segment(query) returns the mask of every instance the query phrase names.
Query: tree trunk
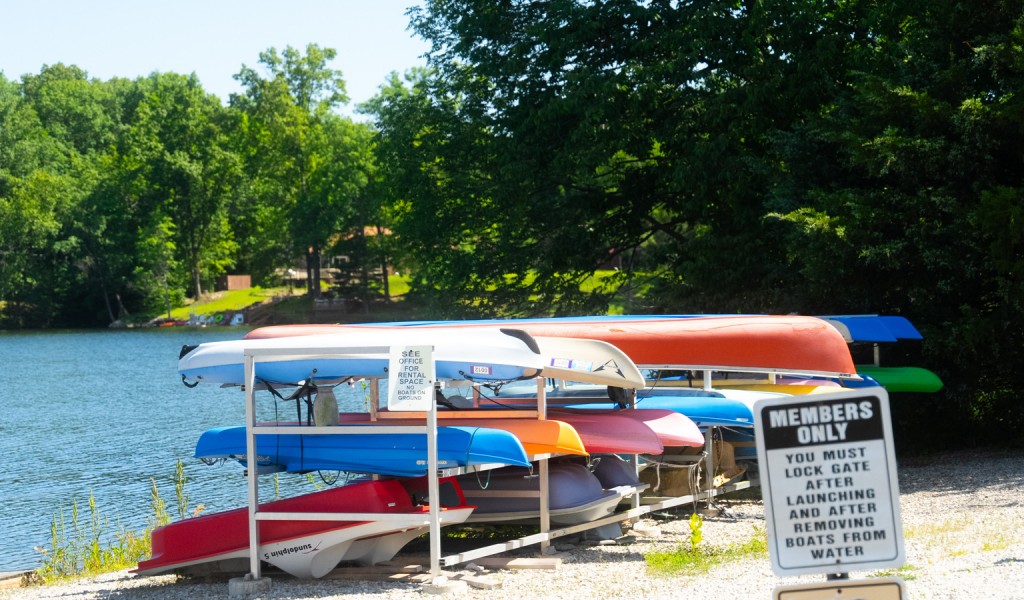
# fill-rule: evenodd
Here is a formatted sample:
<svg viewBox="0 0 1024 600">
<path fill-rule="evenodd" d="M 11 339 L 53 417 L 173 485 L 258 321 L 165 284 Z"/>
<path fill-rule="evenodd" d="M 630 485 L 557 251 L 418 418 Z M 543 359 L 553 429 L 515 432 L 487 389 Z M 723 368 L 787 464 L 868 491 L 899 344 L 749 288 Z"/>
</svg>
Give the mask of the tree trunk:
<svg viewBox="0 0 1024 600">
<path fill-rule="evenodd" d="M 312 266 L 313 260 L 313 247 L 308 247 L 306 255 L 306 269 L 307 295 L 313 299 L 313 270 Z"/>
<path fill-rule="evenodd" d="M 108 313 L 109 323 L 114 323 L 116 319 L 113 312 L 108 293 L 105 285 L 101 285 L 102 293 L 106 308 Z"/>
<path fill-rule="evenodd" d="M 197 301 L 201 299 L 202 295 L 201 280 L 199 266 L 198 264 L 194 264 L 192 268 L 192 273 L 194 284 L 195 300 Z"/>
<path fill-rule="evenodd" d="M 387 256 L 383 250 L 384 246 L 382 229 L 380 225 L 376 225 L 378 249 L 381 249 L 380 264 L 382 275 L 382 284 L 384 298 L 385 302 L 390 304 L 391 300 L 390 295 L 390 288 Z"/>
<path fill-rule="evenodd" d="M 314 298 L 319 298 L 321 294 L 320 250 L 319 246 L 314 246 L 314 261 L 313 265 L 314 273 Z"/>
<path fill-rule="evenodd" d="M 308 285 L 307 290 L 311 298 L 316 299 L 320 297 L 320 283 L 321 279 L 320 264 L 320 251 L 319 246 L 310 246 L 307 251 L 307 277 Z"/>
</svg>

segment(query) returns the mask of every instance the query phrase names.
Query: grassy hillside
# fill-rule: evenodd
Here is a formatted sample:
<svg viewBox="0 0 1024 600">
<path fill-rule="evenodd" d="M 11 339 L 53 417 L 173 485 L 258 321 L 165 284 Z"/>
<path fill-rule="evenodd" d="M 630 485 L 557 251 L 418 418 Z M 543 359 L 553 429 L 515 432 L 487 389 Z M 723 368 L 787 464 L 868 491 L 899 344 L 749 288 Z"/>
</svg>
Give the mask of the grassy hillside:
<svg viewBox="0 0 1024 600">
<path fill-rule="evenodd" d="M 171 320 L 188 320 L 191 314 L 200 315 L 213 315 L 242 310 L 252 305 L 269 301 L 276 297 L 285 297 L 290 295 L 290 291 L 287 287 L 267 288 L 254 287 L 248 289 L 217 292 L 204 296 L 199 301 L 171 310 Z"/>
<path fill-rule="evenodd" d="M 283 286 L 270 288 L 253 287 L 248 289 L 216 292 L 203 296 L 201 299 L 173 309 L 170 314 L 170 321 L 188 321 L 191 315 L 211 317 L 222 314 L 226 319 L 232 314 L 257 305 L 274 302 L 275 321 L 286 322 L 318 322 L 324 320 L 338 320 L 338 310 L 326 310 L 321 316 L 325 319 L 317 319 L 315 315 L 311 315 L 311 304 L 303 288 L 291 288 Z M 408 279 L 402 276 L 392 275 L 389 280 L 390 291 L 392 302 L 388 305 L 374 306 L 374 320 L 402 320 L 405 309 L 401 297 L 409 291 Z M 163 312 L 159 314 L 150 315 L 148 320 L 159 321 L 167 319 L 167 313 Z M 359 320 L 367 314 L 357 313 L 343 320 Z M 325 286 L 323 291 L 328 292 L 329 288 Z"/>
</svg>

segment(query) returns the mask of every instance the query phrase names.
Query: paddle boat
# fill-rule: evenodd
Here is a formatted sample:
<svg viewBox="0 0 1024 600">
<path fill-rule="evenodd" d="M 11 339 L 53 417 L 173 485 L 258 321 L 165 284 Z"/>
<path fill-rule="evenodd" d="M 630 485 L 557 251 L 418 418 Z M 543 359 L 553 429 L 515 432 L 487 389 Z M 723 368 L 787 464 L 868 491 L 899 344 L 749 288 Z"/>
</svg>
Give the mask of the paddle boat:
<svg viewBox="0 0 1024 600">
<path fill-rule="evenodd" d="M 540 492 L 540 479 L 535 470 L 516 467 L 508 467 L 492 471 L 463 475 L 457 478 L 467 500 L 477 507 L 466 523 L 536 524 L 540 516 L 540 501 L 538 495 L 529 495 L 524 492 Z M 645 488 L 645 484 L 630 485 L 626 484 L 606 490 L 599 479 L 584 465 L 577 462 L 551 462 L 548 473 L 549 515 L 551 525 L 566 527 L 590 522 L 612 514 L 623 499 Z M 442 497 L 442 502 L 456 501 L 449 495 L 452 490 L 446 490 Z"/>
<path fill-rule="evenodd" d="M 408 491 L 399 480 L 365 481 L 261 505 L 261 513 L 285 512 L 312 513 L 334 512 L 380 515 L 377 519 L 350 521 L 320 520 L 265 520 L 258 523 L 260 559 L 298 578 L 321 578 L 345 560 L 370 565 L 391 559 L 407 543 L 428 530 L 429 508 L 414 503 Z M 152 533 L 152 557 L 139 563 L 133 573 L 149 576 L 173 572 L 198 575 L 246 572 L 249 566 L 250 552 L 248 509 L 243 508 L 189 518 L 156 528 Z M 473 506 L 467 504 L 456 480 L 448 478 L 440 481 L 446 502 L 440 514 L 442 525 L 461 524 L 472 514 Z"/>
</svg>

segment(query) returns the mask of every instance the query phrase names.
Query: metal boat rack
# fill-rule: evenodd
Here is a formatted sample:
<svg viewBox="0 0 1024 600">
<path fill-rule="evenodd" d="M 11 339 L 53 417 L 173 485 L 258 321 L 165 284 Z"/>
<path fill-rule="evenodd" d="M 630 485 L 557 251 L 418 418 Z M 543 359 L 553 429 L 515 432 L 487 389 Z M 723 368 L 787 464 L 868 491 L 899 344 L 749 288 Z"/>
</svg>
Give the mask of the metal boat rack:
<svg viewBox="0 0 1024 600">
<path fill-rule="evenodd" d="M 273 520 L 337 520 L 341 521 L 386 520 L 406 523 L 411 526 L 429 525 L 430 551 L 430 573 L 433 581 L 440 577 L 442 568 L 537 544 L 543 554 L 554 539 L 615 523 L 637 519 L 647 514 L 685 504 L 709 500 L 719 495 L 756 486 L 757 481 L 746 481 L 706 490 L 688 496 L 656 498 L 656 502 L 641 504 L 639 492 L 631 497 L 631 508 L 588 523 L 552 530 L 550 526 L 549 503 L 549 459 L 554 458 L 554 454 L 531 455 L 530 460 L 538 462 L 539 490 L 518 492 L 521 497 L 537 497 L 539 501 L 539 533 L 447 556 L 441 556 L 439 478 L 500 467 L 504 465 L 479 465 L 468 468 L 438 468 L 436 435 L 438 420 L 436 407 L 424 413 L 409 412 L 401 413 L 402 418 L 425 418 L 424 426 L 379 426 L 371 428 L 341 425 L 323 426 L 260 426 L 256 424 L 255 393 L 256 387 L 255 362 L 273 357 L 305 356 L 386 355 L 391 351 L 389 346 L 369 346 L 334 352 L 310 349 L 250 348 L 244 351 L 246 414 L 246 449 L 248 465 L 256 465 L 256 435 L 311 434 L 342 435 L 349 433 L 427 433 L 427 467 L 429 516 L 373 513 L 352 513 L 262 512 L 259 506 L 258 469 L 247 468 L 250 554 L 250 572 L 246 576 L 246 581 L 259 581 L 261 577 L 258 522 Z M 501 418 L 511 412 L 517 417 L 534 416 L 539 419 L 546 419 L 546 391 L 544 378 L 538 377 L 537 411 L 459 411 L 452 416 L 465 416 Z M 371 418 L 386 420 L 385 414 L 378 412 L 379 388 L 377 380 L 371 379 Z M 711 459 L 710 435 L 705 443 L 709 472 L 715 473 Z M 633 465 L 638 469 L 638 456 L 633 454 Z"/>
</svg>

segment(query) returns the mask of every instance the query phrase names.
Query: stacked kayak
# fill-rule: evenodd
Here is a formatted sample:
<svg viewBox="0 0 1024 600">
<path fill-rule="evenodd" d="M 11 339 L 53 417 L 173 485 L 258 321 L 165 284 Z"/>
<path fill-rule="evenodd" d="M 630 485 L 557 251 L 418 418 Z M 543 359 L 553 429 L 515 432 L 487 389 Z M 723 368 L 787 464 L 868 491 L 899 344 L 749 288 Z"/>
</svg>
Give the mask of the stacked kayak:
<svg viewBox="0 0 1024 600">
<path fill-rule="evenodd" d="M 389 354 L 381 349 L 397 346 L 432 346 L 437 379 L 473 382 L 499 389 L 505 384 L 539 377 L 585 383 L 608 392 L 605 398 L 580 392 L 548 395 L 547 419 L 490 416 L 506 399 L 489 406 L 476 398 L 470 407 L 438 411 L 438 465 L 445 468 L 503 464 L 503 469 L 460 476 L 446 485 L 442 503 L 458 510 L 467 500 L 478 507 L 464 519 L 470 522 L 535 522 L 539 515 L 539 478 L 531 457 L 563 454 L 589 458 L 591 462 L 557 461 L 549 463 L 550 517 L 558 525 L 577 525 L 612 514 L 624 496 L 642 489 L 633 466 L 615 455 L 660 455 L 667 448 L 701 448 L 710 427 L 752 432 L 752 402 L 758 398 L 798 391 L 798 385 L 778 391 L 761 383 L 728 389 L 644 388 L 647 383 L 639 368 L 663 370 L 744 371 L 773 374 L 772 386 L 783 386 L 775 377 L 846 380 L 858 377 L 844 337 L 833 325 L 815 317 L 718 315 L 698 317 L 607 317 L 466 322 L 427 322 L 368 325 L 292 326 L 255 329 L 244 339 L 183 348 L 178 371 L 187 383 L 246 385 L 245 356 L 255 354 L 252 377 L 257 389 L 278 390 L 288 386 L 306 387 L 308 397 L 343 380 L 388 377 Z M 262 472 L 302 473 L 319 469 L 400 477 L 406 496 L 423 497 L 415 478 L 426 470 L 426 435 L 409 433 L 372 433 L 375 426 L 422 424 L 421 417 L 339 412 L 338 423 L 349 426 L 343 434 L 274 433 L 256 435 L 255 465 L 247 465 L 246 429 L 238 425 L 207 430 L 196 445 L 196 456 L 206 460 L 227 459 Z M 164 534 L 168 541 L 159 561 L 139 570 L 149 574 L 164 565 L 202 560 L 183 548 L 182 538 Z M 339 560 L 379 561 L 387 552 L 363 552 L 355 542 L 354 549 L 338 550 Z M 288 571 L 306 577 L 322 576 L 324 567 L 311 562 Z M 626 409 L 613 392 L 625 388 L 640 389 Z M 327 508 L 328 498 L 308 495 L 306 506 Z M 814 381 L 802 383 L 798 393 L 813 393 Z M 293 557 L 303 550 L 283 550 Z"/>
<path fill-rule="evenodd" d="M 330 331 L 337 333 L 375 332 L 389 336 L 396 331 L 491 331 L 509 328 L 523 331 L 535 337 L 598 340 L 618 348 L 639 368 L 700 368 L 800 374 L 833 377 L 856 377 L 855 368 L 845 340 L 837 330 L 820 318 L 794 315 L 716 315 L 679 317 L 645 316 L 609 316 L 574 318 L 520 319 L 460 322 L 454 321 L 309 326 L 318 333 Z M 271 327 L 254 330 L 249 335 L 255 338 L 294 334 L 294 329 L 276 329 Z"/>
<path fill-rule="evenodd" d="M 325 511 L 398 515 L 408 515 L 406 520 L 325 521 L 321 520 L 272 520 L 259 522 L 261 559 L 298 578 L 319 578 L 331 571 L 343 560 L 371 564 L 391 559 L 405 544 L 427 531 L 428 508 L 413 503 L 407 490 L 396 480 L 366 481 L 265 504 L 260 507 L 262 512 L 316 513 Z M 152 534 L 152 557 L 139 563 L 135 573 L 146 576 L 175 572 L 203 575 L 247 571 L 250 556 L 248 509 L 242 508 L 188 519 L 156 528 Z M 473 506 L 467 505 L 456 482 L 450 480 L 441 482 L 448 505 L 441 513 L 443 524 L 457 524 L 465 521 L 473 511 Z"/>
<path fill-rule="evenodd" d="M 422 433 L 397 433 L 381 434 L 369 433 L 319 434 L 281 434 L 256 436 L 258 468 L 261 473 L 274 472 L 302 473 L 322 470 L 409 477 L 425 475 L 427 466 L 427 435 Z M 491 464 L 528 466 L 530 462 L 521 442 L 510 432 L 492 428 L 444 426 L 437 429 L 437 443 L 438 467 L 443 468 L 464 467 Z M 211 429 L 203 433 L 196 446 L 195 457 L 203 460 L 232 459 L 246 465 L 246 434 L 244 425 Z"/>
<path fill-rule="evenodd" d="M 466 522 L 477 523 L 531 524 L 538 520 L 540 508 L 539 497 L 524 496 L 523 491 L 540 492 L 540 479 L 535 471 L 514 467 L 507 467 L 496 471 L 459 476 L 458 480 L 467 500 L 478 506 Z M 574 462 L 556 462 L 549 466 L 549 512 L 551 525 L 570 526 L 585 523 L 613 514 L 623 498 L 636 492 L 638 488 L 626 485 L 606 489 L 599 478 L 584 465 Z M 457 499 L 444 496 L 442 500 L 453 501 Z"/>
<path fill-rule="evenodd" d="M 437 375 L 441 378 L 483 381 L 503 381 L 534 377 L 543 369 L 543 358 L 532 338 L 520 331 L 502 328 L 483 332 L 440 332 L 422 331 L 388 332 L 364 331 L 352 334 L 327 334 L 261 339 L 246 339 L 207 343 L 183 348 L 179 361 L 179 373 L 186 382 L 244 385 L 244 358 L 246 351 L 273 353 L 255 363 L 255 378 L 259 381 L 283 384 L 294 384 L 305 381 L 331 381 L 354 377 L 387 377 L 389 362 L 388 348 L 392 346 L 432 346 Z"/>
<path fill-rule="evenodd" d="M 861 387 L 873 385 L 882 385 L 889 392 L 935 393 L 942 389 L 943 384 L 939 376 L 926 368 L 914 366 L 881 366 L 881 344 L 895 345 L 906 340 L 920 340 L 924 337 L 905 317 L 897 316 L 867 315 L 842 315 L 821 317 L 838 330 L 847 342 L 853 347 L 871 345 L 874 351 L 874 364 L 856 364 L 857 373 L 865 377 L 863 382 L 850 382 L 850 387 Z"/>
<path fill-rule="evenodd" d="M 341 338 L 334 336 L 215 342 L 182 348 L 178 373 L 191 388 L 199 384 L 246 385 L 245 361 L 248 354 L 255 354 L 253 374 L 257 389 L 279 390 L 291 385 L 320 399 L 321 391 L 345 379 L 382 377 L 388 373 L 390 346 L 431 345 L 438 377 L 491 382 L 536 377 L 546 366 L 534 340 L 526 333 L 504 330 L 446 335 L 428 332 L 407 332 L 390 336 L 371 333 Z M 388 559 L 429 527 L 429 510 L 397 478 L 362 482 L 260 505 L 259 513 L 350 513 L 359 518 L 342 521 L 321 519 L 258 520 L 259 559 L 300 578 L 322 577 L 343 560 L 371 564 Z M 369 423 L 333 433 L 280 433 L 255 435 L 255 465 L 248 465 L 245 426 L 218 427 L 201 433 L 194 456 L 208 461 L 231 460 L 261 472 L 299 473 L 326 470 L 406 478 L 423 476 L 428 468 L 427 435 L 421 432 L 376 432 Z M 179 521 L 153 531 L 153 557 L 139 564 L 137 574 L 153 575 L 170 571 L 203 572 L 238 572 L 250 566 L 249 509 L 237 509 Z M 522 442 L 510 430 L 468 425 L 444 425 L 437 428 L 437 457 L 439 468 L 502 465 L 528 467 L 531 463 Z M 464 522 L 475 508 L 464 500 L 458 480 L 450 479 L 441 487 L 445 495 L 440 525 Z M 572 447 L 572 436 L 562 435 L 560 440 Z M 292 426 L 297 423 L 261 423 L 267 425 Z M 581 368 L 570 362 L 558 368 Z"/>
</svg>

